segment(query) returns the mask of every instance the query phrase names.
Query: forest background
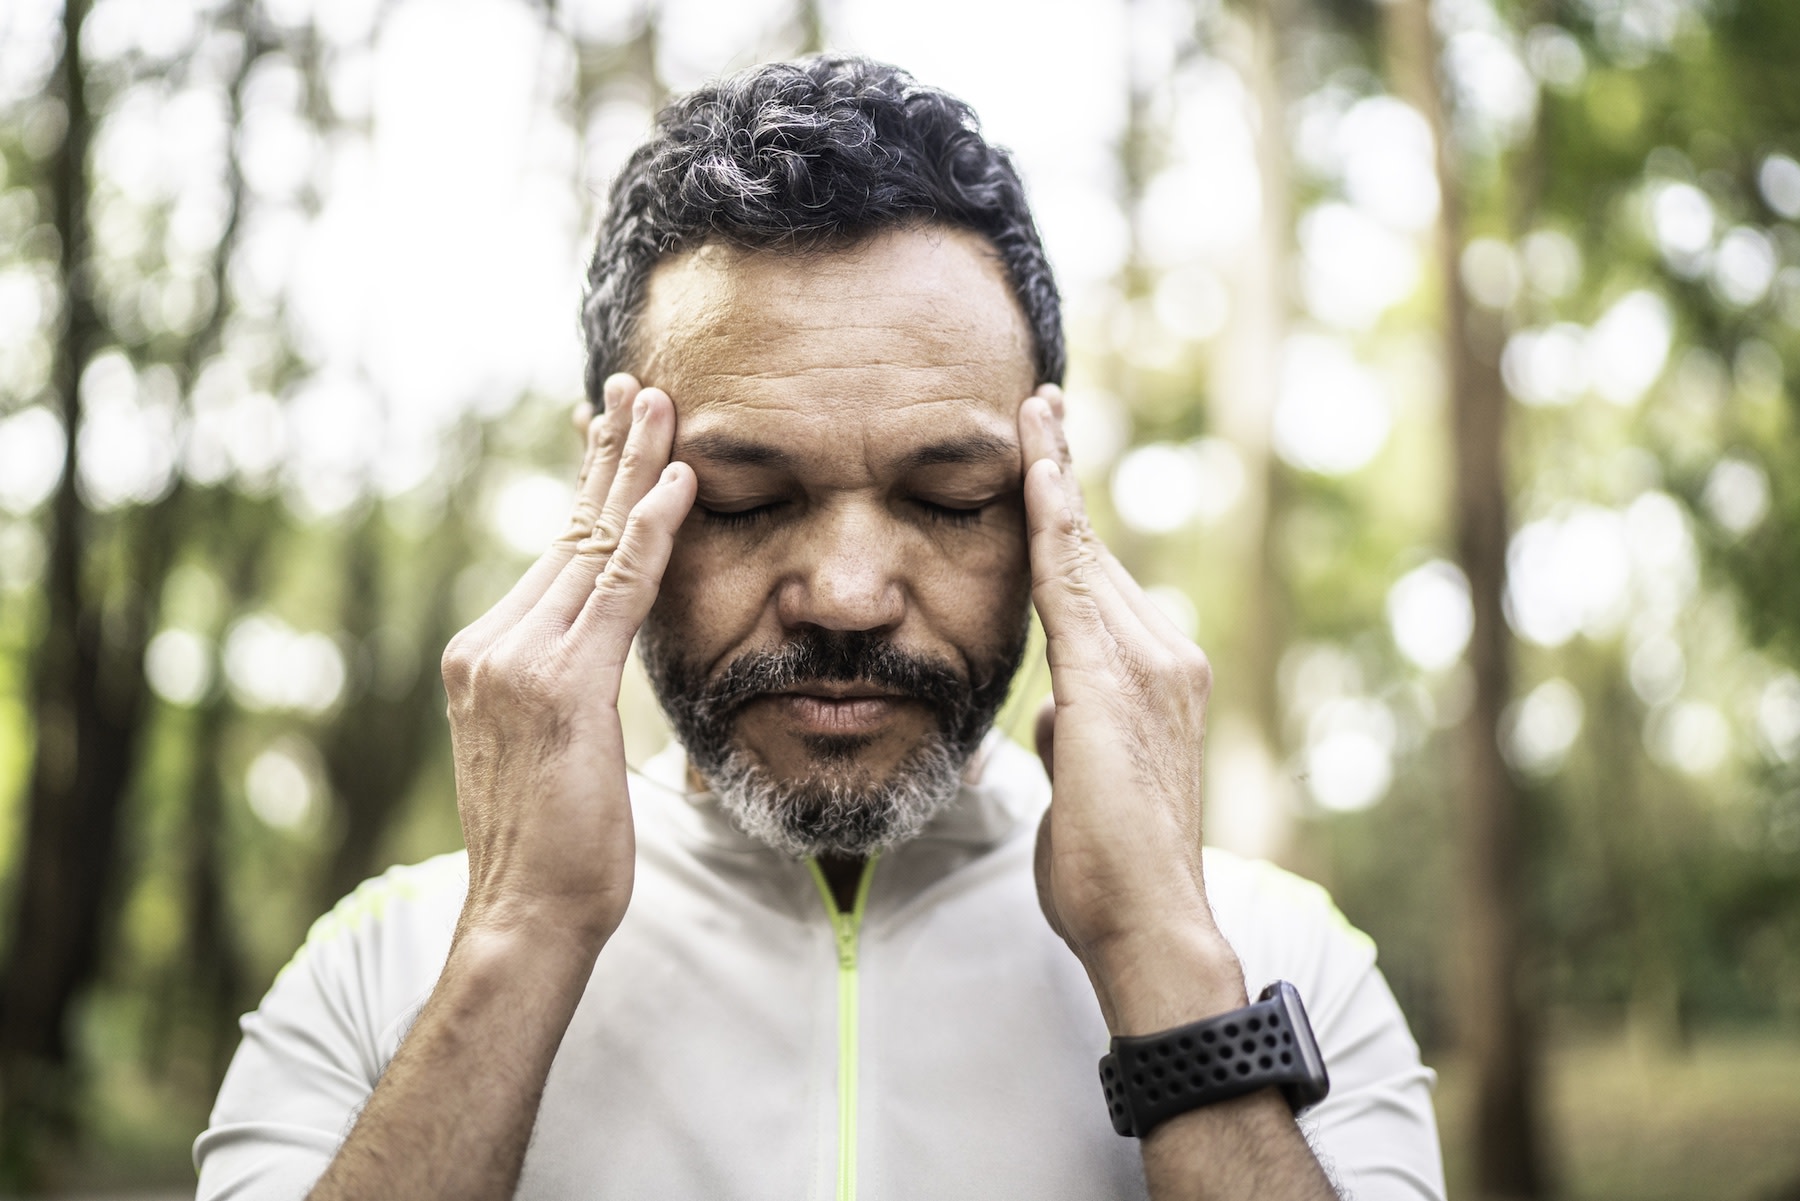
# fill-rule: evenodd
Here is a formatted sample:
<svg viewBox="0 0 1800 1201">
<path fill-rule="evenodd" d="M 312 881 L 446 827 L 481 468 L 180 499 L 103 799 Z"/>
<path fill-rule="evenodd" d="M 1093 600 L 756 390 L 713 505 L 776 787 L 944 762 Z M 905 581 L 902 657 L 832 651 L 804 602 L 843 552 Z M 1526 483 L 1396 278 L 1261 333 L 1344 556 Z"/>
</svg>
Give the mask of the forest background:
<svg viewBox="0 0 1800 1201">
<path fill-rule="evenodd" d="M 608 180 L 668 94 L 748 62 L 829 46 L 877 54 L 968 98 L 1021 165 L 1068 303 L 1074 452 L 1104 537 L 1218 666 L 1209 757 L 1209 838 L 1319 878 L 1381 947 L 1382 963 L 1442 1081 L 1439 1099 L 1455 1196 L 1776 1200 L 1800 1191 L 1800 452 L 1800 7 L 1783 0 L 912 0 L 566 0 L 10 0 L 0 11 L 0 1134 L 0 1192 L 192 1185 L 185 1156 L 249 1009 L 319 915 L 368 874 L 459 845 L 437 656 L 558 529 L 571 491 L 580 266 Z M 626 691 L 634 762 L 667 737 L 640 677 Z M 1025 672 L 1002 720 L 1017 734 L 1048 683 L 1041 663 Z"/>
</svg>

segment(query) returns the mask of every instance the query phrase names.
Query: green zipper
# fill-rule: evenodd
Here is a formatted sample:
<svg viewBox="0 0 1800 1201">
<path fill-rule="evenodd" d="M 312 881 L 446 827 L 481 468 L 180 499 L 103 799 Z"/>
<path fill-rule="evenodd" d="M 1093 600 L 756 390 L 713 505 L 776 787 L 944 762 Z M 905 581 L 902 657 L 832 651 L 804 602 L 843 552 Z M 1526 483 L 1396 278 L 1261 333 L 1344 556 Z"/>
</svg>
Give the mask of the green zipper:
<svg viewBox="0 0 1800 1201">
<path fill-rule="evenodd" d="M 863 866 L 852 910 L 847 914 L 840 910 L 818 861 L 806 861 L 834 929 L 838 963 L 838 1020 L 839 1042 L 838 1105 L 838 1201 L 854 1201 L 856 1188 L 858 1017 L 858 938 L 878 856 L 871 856 Z"/>
</svg>

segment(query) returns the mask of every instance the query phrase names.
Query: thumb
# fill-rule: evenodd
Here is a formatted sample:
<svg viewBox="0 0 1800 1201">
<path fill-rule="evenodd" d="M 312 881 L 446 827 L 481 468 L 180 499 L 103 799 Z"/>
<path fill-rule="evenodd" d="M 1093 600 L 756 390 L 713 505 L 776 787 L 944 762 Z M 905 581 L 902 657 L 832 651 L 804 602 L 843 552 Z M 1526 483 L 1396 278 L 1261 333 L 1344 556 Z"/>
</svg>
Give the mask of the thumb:
<svg viewBox="0 0 1800 1201">
<path fill-rule="evenodd" d="M 1052 778 L 1054 773 L 1053 758 L 1054 725 L 1056 713 L 1056 704 L 1053 696 L 1046 697 L 1039 709 L 1035 722 L 1035 748 L 1044 765 L 1046 774 Z"/>
</svg>

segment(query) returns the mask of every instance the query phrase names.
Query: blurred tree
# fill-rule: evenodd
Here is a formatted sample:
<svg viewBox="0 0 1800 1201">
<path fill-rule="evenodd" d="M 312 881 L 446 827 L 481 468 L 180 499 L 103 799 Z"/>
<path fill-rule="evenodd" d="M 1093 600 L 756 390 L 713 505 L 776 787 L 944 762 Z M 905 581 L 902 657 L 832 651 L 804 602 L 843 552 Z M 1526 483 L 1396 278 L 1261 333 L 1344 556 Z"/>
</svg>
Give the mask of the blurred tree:
<svg viewBox="0 0 1800 1201">
<path fill-rule="evenodd" d="M 1233 557 L 1245 564 L 1236 605 L 1235 670 L 1222 697 L 1246 722 L 1254 743 L 1240 752 L 1262 777 L 1260 802 L 1268 808 L 1260 853 L 1279 856 L 1289 849 L 1292 798 L 1276 766 L 1284 751 L 1283 716 L 1278 684 L 1280 659 L 1291 633 L 1290 600 L 1277 540 L 1288 515 L 1290 472 L 1272 450 L 1272 423 L 1279 395 L 1283 349 L 1293 326 L 1294 186 L 1289 141 L 1282 135 L 1256 138 L 1259 210 L 1254 239 L 1240 257 L 1231 283 L 1234 302 L 1228 326 L 1208 364 L 1208 415 L 1217 434 L 1229 440 L 1243 458 L 1245 483 L 1235 527 L 1239 541 Z M 1235 6 L 1237 18 L 1215 47 L 1245 81 L 1261 131 L 1285 131 L 1290 124 L 1293 78 L 1292 34 L 1305 6 L 1292 0 L 1262 0 Z"/>
<path fill-rule="evenodd" d="M 87 166 L 93 127 L 82 57 L 82 32 L 88 4 L 72 0 L 63 9 L 61 62 L 54 89 L 67 121 L 48 171 L 64 313 L 52 367 L 57 409 L 67 436 L 62 475 L 51 504 L 48 582 L 50 620 L 36 647 L 32 674 L 37 749 L 28 792 L 25 841 L 0 1003 L 0 1172 L 18 1173 L 39 1133 L 64 1127 L 68 1119 L 66 1014 L 70 1004 L 98 971 L 116 833 L 142 720 L 146 692 L 138 666 L 149 620 L 142 591 L 97 596 L 90 575 L 91 520 L 77 491 L 77 438 L 82 414 L 81 371 L 105 334 L 94 302 L 87 257 L 91 252 Z"/>
<path fill-rule="evenodd" d="M 1448 368 L 1455 488 L 1452 500 L 1457 557 L 1469 584 L 1474 619 L 1469 654 L 1474 681 L 1473 702 L 1459 732 L 1461 769 L 1456 780 L 1461 892 L 1457 923 L 1457 1037 L 1475 1072 L 1475 1184 L 1484 1198 L 1537 1198 L 1549 1191 L 1541 1145 L 1538 1084 L 1542 1021 L 1527 934 L 1526 854 L 1522 826 L 1523 798 L 1500 752 L 1502 717 L 1513 696 L 1513 639 L 1503 609 L 1510 529 L 1506 421 L 1508 398 L 1499 367 L 1499 328 L 1472 304 L 1460 270 L 1468 229 L 1464 182 L 1469 170 L 1459 162 L 1439 62 L 1442 53 L 1427 0 L 1396 0 L 1388 5 L 1392 69 L 1398 93 L 1426 116 L 1435 149 L 1439 212 L 1435 250 L 1443 355 Z"/>
<path fill-rule="evenodd" d="M 109 89 L 94 86 L 81 41 L 89 10 L 86 0 L 73 0 L 64 6 L 56 95 L 67 113 L 66 128 L 48 171 L 61 254 L 59 273 L 65 316 L 55 346 L 53 379 L 66 450 L 50 511 L 47 623 L 32 668 L 37 739 L 0 1001 L 1 1173 L 26 1182 L 37 1176 L 35 1145 L 42 1137 L 69 1135 L 77 1084 L 67 1035 L 71 1008 L 100 975 L 111 913 L 120 896 L 118 835 L 152 708 L 142 665 L 149 638 L 156 628 L 162 584 L 195 517 L 196 498 L 178 474 L 161 497 L 109 519 L 98 518 L 81 489 L 80 431 L 84 424 L 82 371 L 116 334 L 99 312 L 102 270 L 93 239 L 91 155 L 96 95 L 104 105 Z M 217 351 L 225 326 L 226 307 L 216 302 L 195 329 L 163 354 L 181 387 L 190 387 L 204 361 Z M 245 192 L 234 151 L 228 151 L 224 226 L 206 271 L 212 296 L 223 297 Z M 221 12 L 219 25 L 241 36 L 236 68 L 225 90 L 234 119 L 241 111 L 241 90 L 262 49 L 248 1 Z M 196 831 L 209 838 L 214 824 L 202 822 Z"/>
<path fill-rule="evenodd" d="M 1533 1116 L 1532 1070 L 1573 1028 L 1628 1029 L 1646 1056 L 1704 1043 L 1709 1026 L 1800 1022 L 1800 579 L 1800 454 L 1793 385 L 1800 346 L 1799 10 L 1778 0 L 1431 4 L 1422 1 L 1118 2 L 1082 18 L 1123 24 L 1131 60 L 1115 126 L 1124 269 L 1071 303 L 1072 399 L 1097 406 L 1099 442 L 1207 448 L 1218 510 L 1172 529 L 1123 523 L 1119 469 L 1091 497 L 1121 555 L 1179 611 L 1184 596 L 1221 671 L 1213 768 L 1228 758 L 1227 717 L 1262 743 L 1262 780 L 1293 803 L 1285 857 L 1325 877 L 1351 917 L 1376 935 L 1388 977 L 1435 1054 L 1440 961 L 1478 951 L 1488 985 L 1450 989 L 1483 1068 L 1478 1162 L 1489 1195 L 1527 1195 L 1545 1183 L 1539 1134 L 1554 1134 L 1559 1170 L 1575 1159 L 1568 1128 Z M 198 8 L 185 44 L 121 45 L 120 5 L 70 3 L 53 86 L 5 111 L 0 225 L 26 234 L 0 243 L 0 291 L 40 268 L 61 299 L 44 305 L 50 384 L 0 388 L 0 420 L 54 413 L 66 437 L 55 491 L 0 516 L 4 548 L 48 546 L 41 583 L 28 553 L 0 562 L 0 785 L 10 903 L 0 1008 L 5 1153 L 12 1182 L 69 1157 L 63 1133 L 85 1127 L 98 1147 L 130 1145 L 153 1120 L 178 1144 L 198 1121 L 248 1007 L 320 909 L 373 869 L 457 844 L 435 662 L 441 642 L 517 574 L 519 538 L 501 531 L 499 500 L 568 459 L 567 396 L 498 395 L 449 433 L 427 484 L 395 496 L 368 478 L 346 503 L 310 506 L 303 463 L 198 471 L 192 450 L 219 410 L 291 417 L 318 373 L 288 274 L 253 295 L 277 226 L 312 228 L 378 133 L 365 96 L 403 6 L 371 5 L 369 23 L 241 2 Z M 624 9 L 538 4 L 541 134 L 591 184 L 693 64 L 691 23 L 659 2 Z M 165 247 L 166 200 L 121 195 L 106 131 L 148 97 L 196 94 L 221 108 L 219 154 L 179 168 L 224 201 L 216 239 L 183 265 Z M 95 495 L 105 373 L 124 362 L 149 394 L 171 382 L 179 451 L 167 485 L 126 497 Z M 1409 652 L 1395 597 L 1423 559 L 1461 561 L 1475 612 L 1470 650 L 1431 666 Z M 307 639 L 342 679 L 306 705 L 260 694 L 239 653 L 266 627 Z M 1322 467 L 1282 440 L 1281 415 L 1316 390 L 1310 422 L 1352 410 L 1359 386 L 1385 397 L 1345 439 L 1393 418 L 1368 460 Z M 1435 216 L 1395 224 L 1367 190 L 1408 181 L 1411 117 L 1432 134 Z M 1410 251 L 1425 252 L 1424 286 L 1348 318 L 1320 300 L 1320 273 L 1352 262 L 1351 292 L 1373 292 Z M 768 8 L 769 55 L 831 44 L 839 7 L 799 0 Z M 245 183 L 240 151 L 309 144 L 312 176 L 277 196 Z M 1231 219 L 1235 170 L 1258 185 L 1241 247 L 1170 233 L 1188 196 L 1196 223 Z M 1343 371 L 1286 388 L 1298 345 L 1341 351 Z M 197 656 L 191 689 L 145 671 L 161 640 Z M 1618 576 L 1608 607 L 1543 627 L 1541 592 L 1567 607 Z M 189 322 L 150 320 L 180 273 L 204 299 Z M 1345 796 L 1346 762 L 1326 757 L 1350 715 L 1366 788 Z M 264 141 L 271 106 L 308 127 L 291 145 Z M 1220 308 L 1170 317 L 1171 278 Z M 20 380 L 20 339 L 3 330 L 0 381 Z M 1584 529 L 1546 572 L 1536 549 Z M 1450 921 L 1442 898 L 1461 892 L 1473 926 Z"/>
<path fill-rule="evenodd" d="M 427 668 L 457 629 L 452 579 L 469 558 L 469 540 L 461 522 L 446 522 L 443 536 L 433 541 L 415 579 L 402 584 L 382 577 L 382 564 L 395 556 L 379 513 L 372 513 L 349 531 L 343 608 L 338 625 L 349 644 L 358 648 L 355 685 L 319 741 L 325 776 L 341 812 L 342 826 L 317 895 L 318 909 L 323 910 L 383 867 L 384 835 L 410 793 L 429 756 L 440 749 L 444 702 L 439 677 Z M 410 596 L 398 601 L 382 593 L 400 585 L 424 598 L 407 630 L 392 624 L 396 616 L 417 604 Z"/>
</svg>

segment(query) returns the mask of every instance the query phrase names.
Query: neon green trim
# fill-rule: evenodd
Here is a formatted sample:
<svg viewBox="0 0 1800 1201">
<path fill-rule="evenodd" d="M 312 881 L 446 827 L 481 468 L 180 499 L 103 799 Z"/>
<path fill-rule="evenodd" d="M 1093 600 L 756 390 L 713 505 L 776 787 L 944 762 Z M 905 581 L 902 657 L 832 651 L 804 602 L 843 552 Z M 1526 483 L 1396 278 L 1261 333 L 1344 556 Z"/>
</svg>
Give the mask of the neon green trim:
<svg viewBox="0 0 1800 1201">
<path fill-rule="evenodd" d="M 463 851 L 443 854 L 417 864 L 392 868 L 380 876 L 366 880 L 311 925 L 301 947 L 276 975 L 277 983 L 308 954 L 317 952 L 320 947 L 356 933 L 384 916 L 389 906 L 398 901 L 413 901 L 447 888 L 462 886 L 466 878 L 466 863 Z"/>
<path fill-rule="evenodd" d="M 839 1099 L 837 1201 L 854 1201 L 856 1193 L 858 1014 L 858 939 L 879 854 L 864 862 L 852 909 L 847 915 L 840 910 L 823 871 L 815 859 L 806 862 L 833 926 L 838 960 Z"/>
</svg>

